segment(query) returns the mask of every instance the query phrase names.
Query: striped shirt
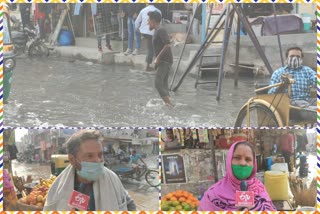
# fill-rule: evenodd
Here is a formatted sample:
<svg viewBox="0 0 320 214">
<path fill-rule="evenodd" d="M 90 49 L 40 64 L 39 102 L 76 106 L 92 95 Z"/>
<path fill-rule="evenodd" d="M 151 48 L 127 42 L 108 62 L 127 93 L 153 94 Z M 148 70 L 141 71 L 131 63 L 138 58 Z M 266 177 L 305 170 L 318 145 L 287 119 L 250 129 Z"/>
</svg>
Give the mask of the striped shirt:
<svg viewBox="0 0 320 214">
<path fill-rule="evenodd" d="M 314 71 L 310 68 L 306 66 L 302 66 L 301 68 L 297 69 L 291 69 L 287 66 L 279 68 L 275 71 L 274 72 L 271 77 L 270 85 L 282 82 L 281 77 L 281 76 L 285 74 L 290 74 L 295 81 L 295 82 L 296 83 L 292 84 L 291 97 L 292 100 L 306 100 L 311 97 L 310 96 L 310 86 L 316 86 L 317 78 L 316 72 Z M 277 88 L 275 87 L 270 89 L 269 89 L 268 93 L 270 94 L 275 93 Z"/>
</svg>

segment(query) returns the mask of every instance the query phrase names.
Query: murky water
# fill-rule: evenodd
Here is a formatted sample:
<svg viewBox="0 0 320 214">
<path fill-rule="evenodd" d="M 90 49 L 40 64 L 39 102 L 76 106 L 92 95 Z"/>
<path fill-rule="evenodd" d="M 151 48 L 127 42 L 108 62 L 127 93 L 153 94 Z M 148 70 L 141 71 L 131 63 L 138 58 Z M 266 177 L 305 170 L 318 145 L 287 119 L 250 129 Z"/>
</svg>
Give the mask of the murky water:
<svg viewBox="0 0 320 214">
<path fill-rule="evenodd" d="M 38 163 L 34 163 L 30 164 L 16 161 L 17 160 L 13 160 L 12 163 L 12 170 L 13 174 L 18 176 L 20 177 L 24 177 L 26 178 L 30 175 L 34 181 L 38 181 L 41 178 L 47 179 L 50 178 L 51 174 L 51 169 L 49 164 L 42 165 Z"/>
<path fill-rule="evenodd" d="M 198 89 L 194 88 L 195 78 L 188 76 L 185 80 L 179 90 L 171 95 L 176 106 L 172 109 L 164 105 L 154 86 L 155 75 L 132 69 L 127 66 L 109 66 L 78 61 L 52 58 L 38 60 L 38 59 L 19 58 L 13 76 L 12 89 L 8 104 L 5 105 L 5 126 L 52 126 L 56 125 L 73 126 L 200 126 L 233 126 L 240 107 L 254 94 L 253 87 L 255 80 L 251 78 L 239 80 L 239 86 L 235 88 L 232 79 L 224 79 L 220 103 L 216 101 L 216 86 L 200 85 Z"/>
</svg>

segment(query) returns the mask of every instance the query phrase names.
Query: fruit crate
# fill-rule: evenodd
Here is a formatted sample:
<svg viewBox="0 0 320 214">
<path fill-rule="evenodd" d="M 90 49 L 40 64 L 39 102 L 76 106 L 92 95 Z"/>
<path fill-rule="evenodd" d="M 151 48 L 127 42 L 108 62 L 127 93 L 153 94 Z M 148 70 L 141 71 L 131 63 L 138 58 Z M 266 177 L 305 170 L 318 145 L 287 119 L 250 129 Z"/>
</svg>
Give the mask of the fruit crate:
<svg viewBox="0 0 320 214">
<path fill-rule="evenodd" d="M 22 211 L 42 211 L 43 209 L 43 207 L 41 207 L 33 205 L 29 205 L 22 202 L 22 199 L 19 199 L 17 203 L 18 205 L 19 210 Z"/>
</svg>

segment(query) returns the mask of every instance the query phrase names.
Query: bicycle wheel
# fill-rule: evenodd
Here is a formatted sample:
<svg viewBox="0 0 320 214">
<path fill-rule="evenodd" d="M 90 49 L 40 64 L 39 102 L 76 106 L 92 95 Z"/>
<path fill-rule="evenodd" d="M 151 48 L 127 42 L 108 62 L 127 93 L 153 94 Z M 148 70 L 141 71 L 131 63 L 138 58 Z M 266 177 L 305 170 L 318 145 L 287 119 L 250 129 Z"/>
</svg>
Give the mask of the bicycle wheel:
<svg viewBox="0 0 320 214">
<path fill-rule="evenodd" d="M 154 187 L 156 187 L 160 185 L 159 172 L 156 170 L 148 170 L 148 171 L 145 175 L 146 182 L 151 186 Z"/>
<path fill-rule="evenodd" d="M 263 105 L 259 104 L 252 104 L 249 108 L 250 120 L 248 125 L 251 127 L 259 127 L 263 126 L 272 127 L 277 127 L 279 126 L 279 122 L 276 117 L 275 115 L 270 109 Z M 246 127 L 247 125 L 247 108 L 242 108 L 237 118 L 235 123 L 235 127 Z"/>
</svg>

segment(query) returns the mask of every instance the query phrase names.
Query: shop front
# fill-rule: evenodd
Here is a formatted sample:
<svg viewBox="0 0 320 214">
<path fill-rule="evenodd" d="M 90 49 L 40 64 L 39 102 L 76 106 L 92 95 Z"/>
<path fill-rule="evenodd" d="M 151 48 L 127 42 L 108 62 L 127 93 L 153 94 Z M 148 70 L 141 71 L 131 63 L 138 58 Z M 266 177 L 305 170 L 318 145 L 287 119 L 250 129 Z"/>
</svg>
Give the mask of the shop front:
<svg viewBox="0 0 320 214">
<path fill-rule="evenodd" d="M 224 177 L 226 174 L 226 161 L 229 148 L 235 143 L 241 141 L 249 142 L 254 147 L 257 164 L 257 169 L 256 178 L 260 180 L 265 187 L 276 209 L 280 211 L 287 211 L 301 209 L 308 207 L 315 207 L 316 203 L 316 168 L 311 166 L 316 159 L 316 151 L 306 151 L 307 145 L 315 143 L 307 141 L 314 138 L 307 136 L 306 130 L 278 130 L 236 129 L 190 129 L 193 134 L 192 140 L 200 142 L 196 145 L 206 144 L 202 147 L 196 146 L 192 148 L 187 147 L 185 134 L 189 132 L 185 129 L 173 129 L 174 137 L 168 136 L 171 132 L 162 131 L 162 184 L 161 188 L 162 196 L 166 196 L 176 192 L 181 190 L 190 193 L 201 201 L 204 191 Z M 165 145 L 173 142 L 175 139 L 180 146 L 175 149 L 166 149 Z M 168 201 L 168 197 L 164 197 L 164 201 Z M 164 202 L 166 210 L 168 203 Z M 202 137 L 204 132 L 207 137 Z M 306 196 L 306 192 L 311 193 Z"/>
</svg>

